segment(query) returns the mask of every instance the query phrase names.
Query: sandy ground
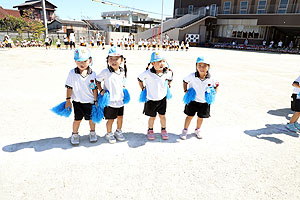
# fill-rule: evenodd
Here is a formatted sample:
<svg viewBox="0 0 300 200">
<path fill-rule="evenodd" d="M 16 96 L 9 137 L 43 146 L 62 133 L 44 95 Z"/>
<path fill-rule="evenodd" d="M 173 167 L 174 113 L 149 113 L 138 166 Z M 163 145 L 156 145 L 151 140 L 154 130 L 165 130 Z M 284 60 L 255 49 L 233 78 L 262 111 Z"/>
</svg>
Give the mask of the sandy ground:
<svg viewBox="0 0 300 200">
<path fill-rule="evenodd" d="M 300 56 L 199 48 L 193 48 L 187 52 L 166 52 L 168 62 L 174 71 L 174 80 L 171 90 L 174 98 L 168 102 L 167 115 L 167 129 L 171 138 L 167 141 L 162 141 L 159 136 L 160 126 L 157 118 L 154 129 L 157 134 L 157 140 L 149 142 L 146 138 L 147 117 L 142 114 L 143 104 L 138 103 L 139 88 L 136 77 L 144 70 L 150 58 L 151 51 L 126 51 L 128 70 L 127 88 L 131 94 L 132 101 L 125 107 L 123 130 L 127 141 L 111 145 L 103 137 L 106 131 L 104 121 L 96 127 L 98 142 L 93 144 L 89 143 L 87 135 L 89 130 L 88 123 L 84 121 L 80 127 L 81 143 L 78 147 L 73 147 L 69 142 L 73 117 L 61 119 L 48 110 L 65 99 L 65 80 L 70 69 L 75 67 L 71 50 L 18 49 L 0 50 L 1 69 L 0 84 L 0 117 L 0 200 L 15 199 L 143 199 L 210 199 L 214 200 L 225 199 L 261 199 L 296 200 L 300 199 L 300 142 L 299 135 L 285 130 L 284 126 L 291 117 L 290 102 L 292 83 L 300 74 Z M 205 139 L 199 140 L 192 135 L 196 122 L 194 118 L 188 131 L 192 134 L 185 142 L 179 139 L 185 118 L 183 99 L 182 78 L 194 71 L 196 56 L 206 54 L 211 58 L 213 75 L 217 76 L 220 82 L 219 92 L 211 110 L 211 118 L 204 120 L 202 131 Z M 107 50 L 92 49 L 94 61 L 93 69 L 98 73 L 106 67 Z"/>
</svg>

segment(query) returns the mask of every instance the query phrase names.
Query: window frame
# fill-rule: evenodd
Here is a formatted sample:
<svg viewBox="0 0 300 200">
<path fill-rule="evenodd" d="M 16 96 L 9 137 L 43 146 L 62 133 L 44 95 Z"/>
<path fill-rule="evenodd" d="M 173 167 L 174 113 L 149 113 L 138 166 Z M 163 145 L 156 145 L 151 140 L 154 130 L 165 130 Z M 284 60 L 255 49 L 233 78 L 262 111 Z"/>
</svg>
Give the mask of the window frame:
<svg viewBox="0 0 300 200">
<path fill-rule="evenodd" d="M 231 1 L 225 1 L 223 7 L 223 14 L 231 14 Z M 229 3 L 229 6 L 225 6 L 226 3 Z"/>
<path fill-rule="evenodd" d="M 259 0 L 257 6 L 257 14 L 265 14 L 266 12 L 267 4 L 267 0 Z M 258 5 L 261 3 L 259 2 L 265 2 L 264 8 L 259 7 L 262 5 Z"/>
<path fill-rule="evenodd" d="M 249 6 L 248 2 L 249 1 L 240 1 L 240 14 L 248 14 L 248 4 Z M 242 8 L 242 3 L 243 3 L 246 2 L 247 3 L 247 7 L 246 8 Z M 244 11 L 245 11 L 245 12 L 244 13 Z"/>
</svg>

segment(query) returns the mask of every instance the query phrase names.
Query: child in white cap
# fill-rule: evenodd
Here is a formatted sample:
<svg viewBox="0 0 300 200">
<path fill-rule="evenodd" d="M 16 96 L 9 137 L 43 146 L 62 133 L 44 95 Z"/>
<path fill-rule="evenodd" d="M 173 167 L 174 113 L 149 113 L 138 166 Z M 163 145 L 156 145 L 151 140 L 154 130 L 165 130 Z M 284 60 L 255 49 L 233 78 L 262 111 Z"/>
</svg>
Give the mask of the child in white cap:
<svg viewBox="0 0 300 200">
<path fill-rule="evenodd" d="M 194 72 L 185 77 L 183 81 L 183 87 L 185 94 L 189 88 L 193 88 L 196 93 L 195 99 L 185 106 L 184 112 L 187 116 L 185 120 L 184 127 L 180 136 L 181 139 L 185 140 L 187 136 L 189 126 L 191 121 L 197 112 L 197 122 L 195 132 L 195 134 L 198 139 L 202 139 L 202 135 L 200 133 L 200 129 L 204 118 L 210 118 L 210 105 L 206 101 L 205 97 L 205 93 L 208 87 L 214 87 L 216 91 L 219 85 L 219 82 L 213 78 L 209 72 L 210 64 L 207 58 L 201 56 L 196 59 L 196 72 Z"/>
<path fill-rule="evenodd" d="M 67 89 L 66 106 L 65 104 L 65 108 L 72 107 L 71 100 L 72 99 L 74 110 L 74 115 L 73 130 L 71 138 L 71 144 L 75 145 L 79 145 L 79 134 L 78 132 L 80 124 L 83 118 L 85 118 L 85 120 L 89 120 L 90 129 L 89 138 L 90 142 L 97 142 L 97 136 L 95 132 L 95 124 L 92 122 L 91 117 L 92 105 L 97 103 L 97 89 L 95 83 L 96 75 L 90 67 L 92 63 L 92 58 L 89 50 L 85 47 L 80 47 L 75 50 L 74 55 L 74 59 L 77 67 L 70 71 L 65 85 Z"/>
<path fill-rule="evenodd" d="M 143 113 L 148 116 L 149 116 L 148 125 L 147 137 L 150 141 L 155 139 L 153 128 L 154 122 L 156 118 L 157 112 L 160 118 L 161 128 L 161 133 L 162 139 L 167 140 L 168 138 L 168 134 L 166 130 L 166 119 L 165 115 L 167 106 L 167 98 L 166 100 L 167 92 L 167 88 L 169 84 L 169 87 L 173 79 L 173 75 L 172 70 L 168 69 L 165 57 L 159 52 L 152 52 L 150 62 L 148 66 L 152 65 L 153 66 L 138 76 L 139 85 L 142 90 L 146 89 L 147 93 L 147 100 L 145 104 Z"/>
<path fill-rule="evenodd" d="M 108 91 L 110 96 L 110 100 L 109 105 L 104 108 L 104 116 L 107 121 L 106 125 L 107 131 L 105 137 L 110 144 L 116 143 L 116 139 L 119 141 L 124 141 L 125 137 L 123 136 L 122 129 L 124 109 L 124 95 L 123 90 L 125 81 L 127 74 L 126 59 L 124 58 L 122 50 L 119 48 L 114 46 L 109 50 L 107 60 L 107 68 L 101 71 L 101 73 L 97 75 L 96 80 L 97 85 L 101 95 L 103 96 L 106 91 Z M 117 119 L 117 127 L 116 131 L 112 134 L 112 126 L 115 119 Z M 120 65 L 124 62 L 124 68 Z"/>
<path fill-rule="evenodd" d="M 295 112 L 291 118 L 289 123 L 288 123 L 286 127 L 291 131 L 296 132 L 300 132 L 300 126 L 298 122 L 297 122 L 300 116 L 300 76 L 293 82 L 292 86 L 294 87 L 293 89 L 293 93 L 291 97 L 291 110 Z"/>
</svg>

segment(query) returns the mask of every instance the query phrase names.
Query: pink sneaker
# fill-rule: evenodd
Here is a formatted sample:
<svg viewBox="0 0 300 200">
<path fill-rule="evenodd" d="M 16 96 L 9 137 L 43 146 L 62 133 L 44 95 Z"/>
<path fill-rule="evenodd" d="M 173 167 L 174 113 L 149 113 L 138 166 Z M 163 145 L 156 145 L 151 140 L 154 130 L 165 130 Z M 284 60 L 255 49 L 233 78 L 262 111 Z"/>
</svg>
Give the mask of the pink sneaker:
<svg viewBox="0 0 300 200">
<path fill-rule="evenodd" d="M 148 130 L 147 132 L 147 136 L 148 140 L 154 140 L 155 138 L 154 131 L 152 130 Z"/>
<path fill-rule="evenodd" d="M 164 140 L 168 140 L 168 134 L 166 130 L 162 130 L 161 133 L 162 139 Z"/>
<path fill-rule="evenodd" d="M 198 139 L 202 139 L 203 138 L 200 134 L 200 129 L 195 129 L 195 134 Z"/>
</svg>

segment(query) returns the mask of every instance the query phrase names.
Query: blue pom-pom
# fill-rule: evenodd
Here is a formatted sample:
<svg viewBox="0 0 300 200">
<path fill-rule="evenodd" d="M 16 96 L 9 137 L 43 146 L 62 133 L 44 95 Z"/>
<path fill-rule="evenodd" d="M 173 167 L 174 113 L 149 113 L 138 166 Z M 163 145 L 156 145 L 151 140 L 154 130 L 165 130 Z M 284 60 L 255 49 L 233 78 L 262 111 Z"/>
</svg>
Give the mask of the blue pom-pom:
<svg viewBox="0 0 300 200">
<path fill-rule="evenodd" d="M 72 111 L 71 107 L 65 108 L 66 102 L 67 101 L 65 101 L 61 103 L 51 109 L 51 111 L 60 116 L 69 117 Z"/>
<path fill-rule="evenodd" d="M 98 96 L 98 106 L 101 108 L 105 108 L 110 102 L 110 96 L 109 91 L 105 91 L 105 94 L 104 92 L 103 97 L 100 93 Z"/>
<path fill-rule="evenodd" d="M 98 105 L 97 108 L 94 104 L 92 107 L 92 112 L 91 117 L 93 122 L 96 123 L 100 123 L 104 116 L 103 109 L 101 109 Z"/>
<path fill-rule="evenodd" d="M 167 100 L 169 100 L 173 97 L 172 96 L 169 86 L 167 86 L 167 95 L 166 96 Z"/>
<path fill-rule="evenodd" d="M 183 98 L 183 101 L 185 104 L 189 104 L 190 102 L 195 100 L 196 94 L 196 90 L 195 92 L 194 88 L 189 88 L 187 92 L 186 93 Z"/>
<path fill-rule="evenodd" d="M 124 96 L 123 101 L 124 104 L 128 104 L 130 101 L 130 95 L 127 89 L 125 88 L 123 88 L 123 92 Z"/>
<path fill-rule="evenodd" d="M 209 104 L 210 104 L 214 103 L 215 99 L 216 92 L 214 88 L 215 87 L 211 87 L 207 88 L 207 89 L 205 93 L 205 101 Z"/>
<path fill-rule="evenodd" d="M 142 103 L 148 102 L 147 101 L 147 92 L 146 87 L 145 89 L 141 91 L 139 98 L 139 102 Z"/>
</svg>

